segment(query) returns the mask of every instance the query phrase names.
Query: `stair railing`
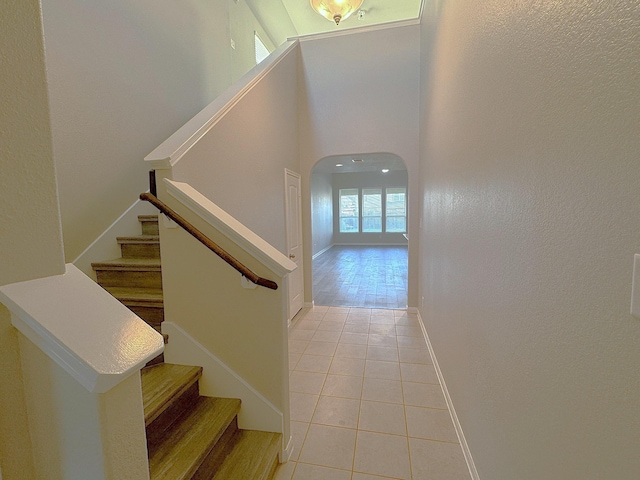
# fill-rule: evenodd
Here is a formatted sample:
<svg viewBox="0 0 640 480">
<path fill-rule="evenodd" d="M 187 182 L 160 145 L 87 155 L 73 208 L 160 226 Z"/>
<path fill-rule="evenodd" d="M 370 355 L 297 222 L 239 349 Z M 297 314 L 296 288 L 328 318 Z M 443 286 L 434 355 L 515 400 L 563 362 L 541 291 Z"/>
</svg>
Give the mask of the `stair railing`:
<svg viewBox="0 0 640 480">
<path fill-rule="evenodd" d="M 159 210 L 169 218 L 174 221 L 197 240 L 235 269 L 248 280 L 257 285 L 274 290 L 278 289 L 277 283 L 259 276 L 253 272 L 218 245 L 167 205 L 156 197 L 155 192 L 155 176 L 152 171 L 150 174 L 151 184 L 151 192 L 142 193 L 139 198 L 152 204 Z"/>
</svg>

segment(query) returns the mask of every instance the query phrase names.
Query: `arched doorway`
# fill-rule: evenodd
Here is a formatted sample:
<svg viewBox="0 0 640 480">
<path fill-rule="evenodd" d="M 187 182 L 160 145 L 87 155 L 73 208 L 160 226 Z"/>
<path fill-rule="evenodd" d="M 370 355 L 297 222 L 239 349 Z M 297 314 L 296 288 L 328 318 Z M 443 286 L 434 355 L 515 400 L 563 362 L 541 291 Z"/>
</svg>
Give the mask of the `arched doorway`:
<svg viewBox="0 0 640 480">
<path fill-rule="evenodd" d="M 341 306 L 373 308 L 407 308 L 408 240 L 407 236 L 408 204 L 408 174 L 403 159 L 387 152 L 370 154 L 330 156 L 320 160 L 313 168 L 310 181 L 312 241 L 313 300 L 315 305 Z"/>
</svg>

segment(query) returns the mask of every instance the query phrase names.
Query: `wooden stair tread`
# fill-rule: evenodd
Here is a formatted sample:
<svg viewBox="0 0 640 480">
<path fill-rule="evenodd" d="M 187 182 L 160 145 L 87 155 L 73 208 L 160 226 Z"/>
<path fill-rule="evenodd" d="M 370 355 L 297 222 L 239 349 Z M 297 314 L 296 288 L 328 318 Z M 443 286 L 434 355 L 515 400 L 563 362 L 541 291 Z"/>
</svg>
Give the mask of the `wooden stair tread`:
<svg viewBox="0 0 640 480">
<path fill-rule="evenodd" d="M 159 235 L 137 235 L 139 236 L 117 237 L 117 241 L 119 244 L 126 243 L 149 243 L 154 244 L 159 243 Z"/>
<path fill-rule="evenodd" d="M 235 434 L 233 448 L 217 471 L 212 480 L 269 480 L 275 468 L 281 442 L 281 434 L 268 432 L 244 430 L 240 430 Z"/>
<path fill-rule="evenodd" d="M 151 479 L 183 480 L 190 479 L 238 413 L 240 405 L 240 401 L 236 399 L 230 399 L 199 397 L 192 410 L 187 413 L 164 440 L 164 441 L 150 449 L 149 463 Z"/>
<path fill-rule="evenodd" d="M 161 266 L 161 262 L 160 258 L 143 257 L 137 258 L 124 257 L 105 261 L 92 263 L 92 267 L 95 269 L 142 269 L 147 270 L 151 269 L 156 270 L 160 270 Z"/>
<path fill-rule="evenodd" d="M 154 420 L 171 405 L 172 401 L 176 400 L 184 392 L 199 379 L 202 373 L 202 367 L 168 364 L 164 363 L 141 369 L 141 372 L 145 425 L 149 425 Z"/>
<path fill-rule="evenodd" d="M 159 288 L 129 287 L 107 286 L 103 288 L 120 301 L 126 304 L 134 302 L 139 304 L 163 306 L 163 290 Z"/>
</svg>

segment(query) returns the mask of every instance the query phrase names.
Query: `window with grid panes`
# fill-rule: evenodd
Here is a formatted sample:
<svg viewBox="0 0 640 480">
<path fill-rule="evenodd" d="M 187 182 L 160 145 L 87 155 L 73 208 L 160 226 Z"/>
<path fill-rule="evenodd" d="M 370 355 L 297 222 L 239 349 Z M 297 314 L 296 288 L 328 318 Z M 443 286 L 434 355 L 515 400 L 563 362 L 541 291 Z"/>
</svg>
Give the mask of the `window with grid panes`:
<svg viewBox="0 0 640 480">
<path fill-rule="evenodd" d="M 386 193 L 385 231 L 388 232 L 406 233 L 406 188 L 387 188 L 385 193 Z"/>
</svg>

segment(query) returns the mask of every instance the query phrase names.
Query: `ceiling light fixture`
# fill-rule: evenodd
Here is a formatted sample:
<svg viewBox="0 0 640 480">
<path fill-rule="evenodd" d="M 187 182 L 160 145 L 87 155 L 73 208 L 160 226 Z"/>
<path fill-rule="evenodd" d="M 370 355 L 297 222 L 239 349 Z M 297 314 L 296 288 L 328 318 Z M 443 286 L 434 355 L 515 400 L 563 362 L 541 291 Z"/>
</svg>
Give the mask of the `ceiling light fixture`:
<svg viewBox="0 0 640 480">
<path fill-rule="evenodd" d="M 387 168 L 385 168 L 380 171 L 383 173 L 388 173 L 389 171 L 389 169 Z"/>
<path fill-rule="evenodd" d="M 347 19 L 352 14 L 357 11 L 363 2 L 363 0 L 310 0 L 312 8 L 321 15 L 329 20 L 333 20 L 339 26 L 340 21 Z"/>
<path fill-rule="evenodd" d="M 339 163 L 334 166 L 338 167 L 343 167 L 343 164 L 341 163 Z"/>
</svg>

